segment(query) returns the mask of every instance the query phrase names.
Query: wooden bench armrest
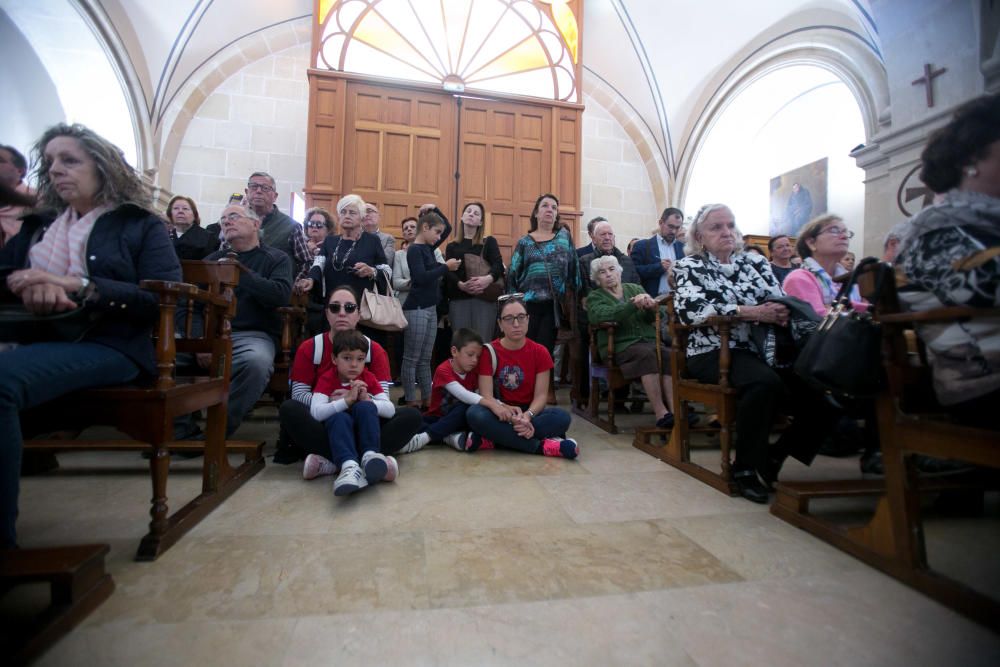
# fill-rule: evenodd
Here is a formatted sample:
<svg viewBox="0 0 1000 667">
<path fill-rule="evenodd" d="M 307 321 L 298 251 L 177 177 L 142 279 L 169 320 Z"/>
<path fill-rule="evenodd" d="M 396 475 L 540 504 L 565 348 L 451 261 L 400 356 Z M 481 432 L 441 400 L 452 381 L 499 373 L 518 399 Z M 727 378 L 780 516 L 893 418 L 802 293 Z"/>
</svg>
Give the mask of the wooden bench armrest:
<svg viewBox="0 0 1000 667">
<path fill-rule="evenodd" d="M 924 311 L 904 312 L 878 315 L 878 321 L 883 324 L 906 324 L 962 321 L 987 317 L 1000 317 L 1000 308 L 943 307 Z"/>
<path fill-rule="evenodd" d="M 169 281 L 144 280 L 138 285 L 142 289 L 156 293 L 163 299 L 164 296 L 171 295 L 178 299 L 183 298 L 196 302 L 225 307 L 229 305 L 230 301 L 219 296 L 214 295 L 209 292 L 189 283 Z"/>
</svg>

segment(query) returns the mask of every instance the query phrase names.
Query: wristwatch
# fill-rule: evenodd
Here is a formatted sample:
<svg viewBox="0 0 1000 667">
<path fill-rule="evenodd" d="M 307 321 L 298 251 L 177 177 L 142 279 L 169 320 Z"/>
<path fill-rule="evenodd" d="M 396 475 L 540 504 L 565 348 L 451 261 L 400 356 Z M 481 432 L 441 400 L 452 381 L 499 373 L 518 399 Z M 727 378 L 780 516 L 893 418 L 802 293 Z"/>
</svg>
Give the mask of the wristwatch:
<svg viewBox="0 0 1000 667">
<path fill-rule="evenodd" d="M 527 409 L 525 412 L 525 414 L 529 415 L 530 418 L 532 418 L 536 415 L 535 414 L 531 409 Z"/>
<path fill-rule="evenodd" d="M 81 285 L 76 292 L 77 295 L 82 295 L 85 293 L 91 282 L 89 278 L 85 276 L 80 276 Z"/>
</svg>

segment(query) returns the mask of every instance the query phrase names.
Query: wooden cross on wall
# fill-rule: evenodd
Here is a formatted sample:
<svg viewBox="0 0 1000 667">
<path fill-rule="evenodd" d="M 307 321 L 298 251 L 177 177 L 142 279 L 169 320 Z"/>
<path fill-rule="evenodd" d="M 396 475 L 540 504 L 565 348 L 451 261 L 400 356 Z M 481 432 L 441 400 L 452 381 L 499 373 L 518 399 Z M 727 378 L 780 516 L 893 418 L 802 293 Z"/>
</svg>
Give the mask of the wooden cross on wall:
<svg viewBox="0 0 1000 667">
<path fill-rule="evenodd" d="M 930 108 L 934 106 L 933 89 L 932 83 L 934 78 L 946 72 L 948 69 L 943 67 L 937 70 L 933 69 L 932 65 L 928 63 L 924 65 L 924 75 L 921 77 L 911 82 L 911 85 L 926 85 L 926 95 L 927 107 Z"/>
</svg>

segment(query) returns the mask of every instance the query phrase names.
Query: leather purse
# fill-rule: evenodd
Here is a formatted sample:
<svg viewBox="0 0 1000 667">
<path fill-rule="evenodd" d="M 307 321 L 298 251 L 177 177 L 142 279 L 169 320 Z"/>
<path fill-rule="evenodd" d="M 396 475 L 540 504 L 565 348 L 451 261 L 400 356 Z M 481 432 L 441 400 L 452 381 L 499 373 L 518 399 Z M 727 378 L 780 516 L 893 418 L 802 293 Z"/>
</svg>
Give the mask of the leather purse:
<svg viewBox="0 0 1000 667">
<path fill-rule="evenodd" d="M 794 364 L 794 371 L 810 385 L 836 398 L 853 399 L 874 397 L 882 389 L 881 344 L 881 327 L 868 312 L 860 313 L 852 307 L 850 299 L 851 291 L 861 270 L 880 261 L 872 257 L 860 261 L 847 281 L 843 283 L 827 314 L 819 324 L 803 348 Z M 875 298 L 878 296 L 881 280 L 877 280 Z"/>
<path fill-rule="evenodd" d="M 491 275 L 491 266 L 483 257 L 485 250 L 485 238 L 483 246 L 479 255 L 472 253 L 465 253 L 463 257 L 463 266 L 465 270 L 466 278 L 479 277 Z M 473 296 L 484 301 L 495 303 L 497 298 L 505 293 L 505 282 L 503 277 L 500 277 L 495 280 L 481 293 Z"/>
<path fill-rule="evenodd" d="M 367 289 L 361 295 L 360 309 L 361 323 L 368 327 L 386 331 L 401 331 L 407 327 L 408 323 L 403 313 L 402 305 L 394 295 L 383 272 L 377 270 L 373 290 Z M 379 279 L 381 275 L 386 281 L 386 293 L 382 294 L 379 290 Z"/>
<path fill-rule="evenodd" d="M 21 304 L 0 304 L 0 343 L 13 343 L 24 344 L 42 342 L 79 342 L 101 318 L 103 313 L 89 306 L 81 300 L 77 300 L 78 307 L 68 311 L 46 315 L 40 315 L 30 312 Z"/>
</svg>

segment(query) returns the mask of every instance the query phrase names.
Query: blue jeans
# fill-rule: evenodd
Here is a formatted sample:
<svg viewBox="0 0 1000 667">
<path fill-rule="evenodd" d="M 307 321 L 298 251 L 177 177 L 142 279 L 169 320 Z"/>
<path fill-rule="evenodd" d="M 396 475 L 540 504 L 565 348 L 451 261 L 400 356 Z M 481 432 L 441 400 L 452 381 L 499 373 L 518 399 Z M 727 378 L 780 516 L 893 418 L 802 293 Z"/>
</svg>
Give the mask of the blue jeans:
<svg viewBox="0 0 1000 667">
<path fill-rule="evenodd" d="M 227 409 L 227 422 L 226 433 L 227 439 L 234 433 L 262 395 L 267 386 L 273 371 L 275 348 L 274 342 L 267 334 L 257 331 L 240 331 L 231 333 L 233 357 Z M 196 431 L 193 415 L 184 415 L 175 419 L 175 438 L 179 439 L 188 437 Z"/>
<path fill-rule="evenodd" d="M 17 504 L 22 453 L 22 436 L 19 415 L 20 411 L 40 405 L 71 392 L 87 388 L 125 383 L 139 376 L 139 368 L 125 355 L 109 347 L 95 343 L 80 342 L 76 343 L 35 343 L 0 353 L 0 518 L 0 548 L 10 548 L 16 545 L 15 525 L 18 511 Z"/>
<path fill-rule="evenodd" d="M 463 403 L 455 403 L 442 416 L 424 416 L 424 431 L 429 435 L 432 442 L 442 441 L 445 436 L 457 432 L 469 430 L 466 414 L 471 405 Z"/>
<path fill-rule="evenodd" d="M 511 424 L 499 420 L 490 409 L 479 405 L 469 407 L 466 417 L 472 431 L 492 441 L 495 445 L 527 453 L 542 454 L 542 440 L 549 438 L 563 438 L 571 422 L 571 415 L 562 409 L 547 407 L 532 418 L 532 424 L 535 430 L 533 438 L 524 438 L 518 435 Z"/>
<path fill-rule="evenodd" d="M 408 323 L 407 327 L 403 332 L 404 339 L 403 362 L 400 375 L 406 401 L 416 401 L 416 386 L 419 385 L 422 400 L 426 402 L 431 399 L 432 383 L 431 362 L 438 325 L 436 306 L 403 311 Z"/>
<path fill-rule="evenodd" d="M 372 401 L 359 401 L 343 412 L 337 413 L 325 421 L 331 455 L 330 460 L 342 467 L 347 460 L 360 461 L 361 456 L 368 451 L 380 452 L 380 423 L 376 407 Z"/>
</svg>

